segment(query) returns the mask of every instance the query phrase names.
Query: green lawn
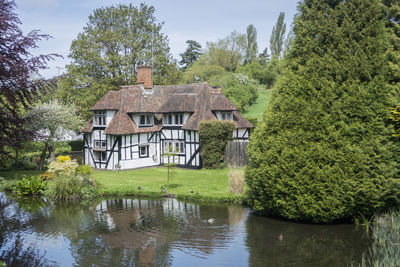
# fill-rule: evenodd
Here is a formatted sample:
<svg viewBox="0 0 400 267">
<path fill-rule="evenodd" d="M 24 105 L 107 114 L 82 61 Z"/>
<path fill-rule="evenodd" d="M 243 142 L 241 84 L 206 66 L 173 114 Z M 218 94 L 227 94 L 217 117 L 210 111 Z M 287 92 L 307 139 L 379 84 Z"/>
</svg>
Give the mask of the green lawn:
<svg viewBox="0 0 400 267">
<path fill-rule="evenodd" d="M 245 111 L 242 115 L 246 117 L 257 117 L 259 121 L 261 120 L 262 116 L 263 113 L 270 100 L 273 89 L 267 89 L 265 90 L 260 90 L 259 92 L 259 96 L 254 104 L 251 105 L 246 112 Z"/>
<path fill-rule="evenodd" d="M 121 196 L 126 195 L 161 196 L 167 194 L 172 194 L 181 199 L 213 201 L 222 202 L 220 201 L 239 202 L 242 200 L 242 196 L 229 193 L 229 186 L 228 169 L 216 170 L 209 170 L 205 169 L 197 170 L 177 168 L 173 171 L 169 186 L 167 186 L 167 167 L 154 167 L 141 169 L 121 171 L 109 171 L 95 170 L 92 175 L 98 186 L 102 195 L 117 195 Z M 159 187 L 167 187 L 167 192 L 163 193 Z M 143 188 L 140 191 L 138 188 L 139 186 Z"/>
</svg>

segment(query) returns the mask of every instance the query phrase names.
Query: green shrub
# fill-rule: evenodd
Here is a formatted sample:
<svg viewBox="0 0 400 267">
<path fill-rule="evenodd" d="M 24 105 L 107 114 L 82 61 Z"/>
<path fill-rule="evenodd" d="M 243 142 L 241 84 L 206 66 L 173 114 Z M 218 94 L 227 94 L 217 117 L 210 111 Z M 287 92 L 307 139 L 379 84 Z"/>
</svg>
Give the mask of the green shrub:
<svg viewBox="0 0 400 267">
<path fill-rule="evenodd" d="M 254 116 L 248 116 L 245 118 L 255 126 L 253 127 L 256 127 L 258 123 L 258 118 Z"/>
<path fill-rule="evenodd" d="M 73 141 L 69 141 L 68 144 L 70 145 L 71 149 L 71 151 L 82 151 L 83 149 L 84 143 L 83 145 L 83 140 L 75 140 Z"/>
<path fill-rule="evenodd" d="M 210 84 L 214 86 L 220 86 L 222 92 L 241 112 L 247 110 L 248 106 L 255 102 L 259 94 L 258 89 L 259 85 L 255 80 L 248 77 L 242 74 L 237 74 L 227 73 L 227 74 L 216 76 L 210 80 Z"/>
<path fill-rule="evenodd" d="M 23 158 L 22 160 L 15 162 L 11 165 L 11 168 L 16 169 L 30 170 L 34 170 L 38 168 L 38 165 L 36 163 L 32 162 L 30 162 L 28 158 Z"/>
<path fill-rule="evenodd" d="M 93 196 L 97 194 L 97 189 L 95 188 L 93 180 L 87 178 L 79 177 L 73 175 L 69 176 L 63 175 L 55 177 L 54 183 L 51 187 L 49 191 L 49 197 L 50 197 L 57 201 L 74 201 L 79 199 L 88 198 Z"/>
<path fill-rule="evenodd" d="M 92 170 L 91 166 L 87 165 L 79 165 L 76 170 L 76 174 L 81 176 L 88 177 L 92 174 Z"/>
<path fill-rule="evenodd" d="M 39 177 L 35 176 L 27 176 L 29 177 L 24 177 L 20 180 L 17 183 L 16 188 L 16 192 L 20 195 L 31 196 L 35 196 L 42 195 L 46 189 L 47 185 L 47 181 L 42 181 Z"/>
<path fill-rule="evenodd" d="M 224 153 L 227 142 L 233 139 L 233 130 L 236 128 L 232 122 L 224 121 L 201 121 L 199 127 L 199 132 L 200 144 L 201 148 L 200 153 L 203 163 L 203 167 L 212 169 L 224 167 Z"/>
<path fill-rule="evenodd" d="M 236 71 L 236 73 L 240 73 L 248 76 L 256 80 L 261 84 L 266 85 L 267 88 L 271 88 L 272 86 L 275 82 L 278 75 L 278 63 L 276 60 L 272 60 L 268 62 L 267 66 L 262 65 L 256 61 L 254 61 L 245 65 L 239 67 Z"/>
</svg>

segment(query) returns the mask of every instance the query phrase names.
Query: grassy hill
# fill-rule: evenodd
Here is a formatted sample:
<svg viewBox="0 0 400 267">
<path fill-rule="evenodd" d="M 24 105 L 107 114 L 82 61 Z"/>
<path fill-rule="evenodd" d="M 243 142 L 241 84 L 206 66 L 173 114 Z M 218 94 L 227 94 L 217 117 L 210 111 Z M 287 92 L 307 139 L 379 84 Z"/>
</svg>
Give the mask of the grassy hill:
<svg viewBox="0 0 400 267">
<path fill-rule="evenodd" d="M 256 117 L 260 122 L 263 113 L 270 100 L 273 89 L 268 89 L 266 90 L 260 90 L 259 92 L 259 96 L 254 104 L 251 105 L 246 112 L 242 113 L 243 116 L 248 117 Z"/>
</svg>

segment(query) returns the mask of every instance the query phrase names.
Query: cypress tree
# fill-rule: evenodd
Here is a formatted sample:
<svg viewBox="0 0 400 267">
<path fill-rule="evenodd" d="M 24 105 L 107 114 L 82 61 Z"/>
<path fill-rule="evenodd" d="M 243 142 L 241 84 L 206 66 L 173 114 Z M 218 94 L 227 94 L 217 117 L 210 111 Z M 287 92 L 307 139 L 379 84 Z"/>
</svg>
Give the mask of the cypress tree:
<svg viewBox="0 0 400 267">
<path fill-rule="evenodd" d="M 272 97 L 272 101 L 253 135 L 248 149 L 250 164 L 246 171 L 246 181 L 249 187 L 249 201 L 255 211 L 265 215 L 275 215 L 295 220 L 318 222 L 330 222 L 342 219 L 348 219 L 361 214 L 366 215 L 398 205 L 399 187 L 395 182 L 398 172 L 399 153 L 391 139 L 392 128 L 389 123 L 390 89 L 386 81 L 387 63 L 385 52 L 388 46 L 388 39 L 383 8 L 379 0 L 305 0 L 299 6 L 299 11 L 294 23 L 295 38 L 287 58 L 287 67 Z"/>
</svg>

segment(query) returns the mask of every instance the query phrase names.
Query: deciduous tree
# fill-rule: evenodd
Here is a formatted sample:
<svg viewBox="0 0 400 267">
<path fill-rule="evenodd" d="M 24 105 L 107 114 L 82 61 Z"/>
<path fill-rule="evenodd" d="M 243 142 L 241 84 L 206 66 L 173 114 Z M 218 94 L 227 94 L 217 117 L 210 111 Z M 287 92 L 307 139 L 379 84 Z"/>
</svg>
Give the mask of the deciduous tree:
<svg viewBox="0 0 400 267">
<path fill-rule="evenodd" d="M 46 62 L 52 59 L 54 55 L 48 55 L 32 56 L 30 49 L 36 48 L 37 44 L 40 40 L 49 38 L 47 34 L 42 34 L 36 30 L 24 35 L 19 27 L 21 23 L 14 11 L 15 7 L 14 1 L 6 0 L 0 0 L 0 102 L 0 156 L 7 155 L 6 147 L 19 147 L 20 143 L 33 137 L 33 132 L 27 131 L 24 126 L 27 121 L 23 118 L 22 111 L 30 106 L 42 84 L 31 79 L 33 75 L 37 74 L 40 69 L 46 68 Z"/>
<path fill-rule="evenodd" d="M 247 27 L 246 36 L 247 43 L 245 56 L 244 63 L 245 64 L 249 63 L 253 61 L 257 58 L 258 51 L 257 38 L 257 32 L 255 27 L 251 24 Z"/>
<path fill-rule="evenodd" d="M 72 62 L 68 67 L 68 77 L 60 83 L 60 96 L 63 102 L 73 101 L 86 117 L 90 116 L 89 109 L 109 90 L 116 90 L 122 85 L 136 84 L 136 67 L 145 64 L 153 66 L 153 78 L 155 84 L 162 84 L 175 83 L 179 78 L 177 66 L 170 53 L 167 36 L 162 31 L 163 23 L 158 23 L 154 15 L 155 8 L 142 3 L 138 8 L 132 4 L 111 6 L 97 9 L 89 17 L 89 21 L 84 29 L 71 44 L 70 55 Z"/>
<path fill-rule="evenodd" d="M 282 55 L 284 42 L 285 38 L 286 28 L 286 23 L 284 22 L 285 14 L 284 12 L 281 12 L 275 25 L 273 28 L 270 38 L 270 43 L 271 57 L 273 58 L 275 57 L 279 59 Z"/>
<path fill-rule="evenodd" d="M 39 103 L 32 108 L 26 116 L 28 120 L 35 123 L 30 124 L 29 129 L 33 131 L 39 135 L 39 139 L 46 143 L 40 159 L 40 169 L 43 169 L 43 163 L 48 149 L 50 155 L 50 162 L 55 161 L 54 148 L 54 141 L 59 140 L 64 137 L 64 135 L 70 131 L 78 131 L 83 124 L 83 120 L 77 115 L 77 110 L 73 104 L 63 105 L 56 102 L 52 102 L 48 103 Z"/>
</svg>

